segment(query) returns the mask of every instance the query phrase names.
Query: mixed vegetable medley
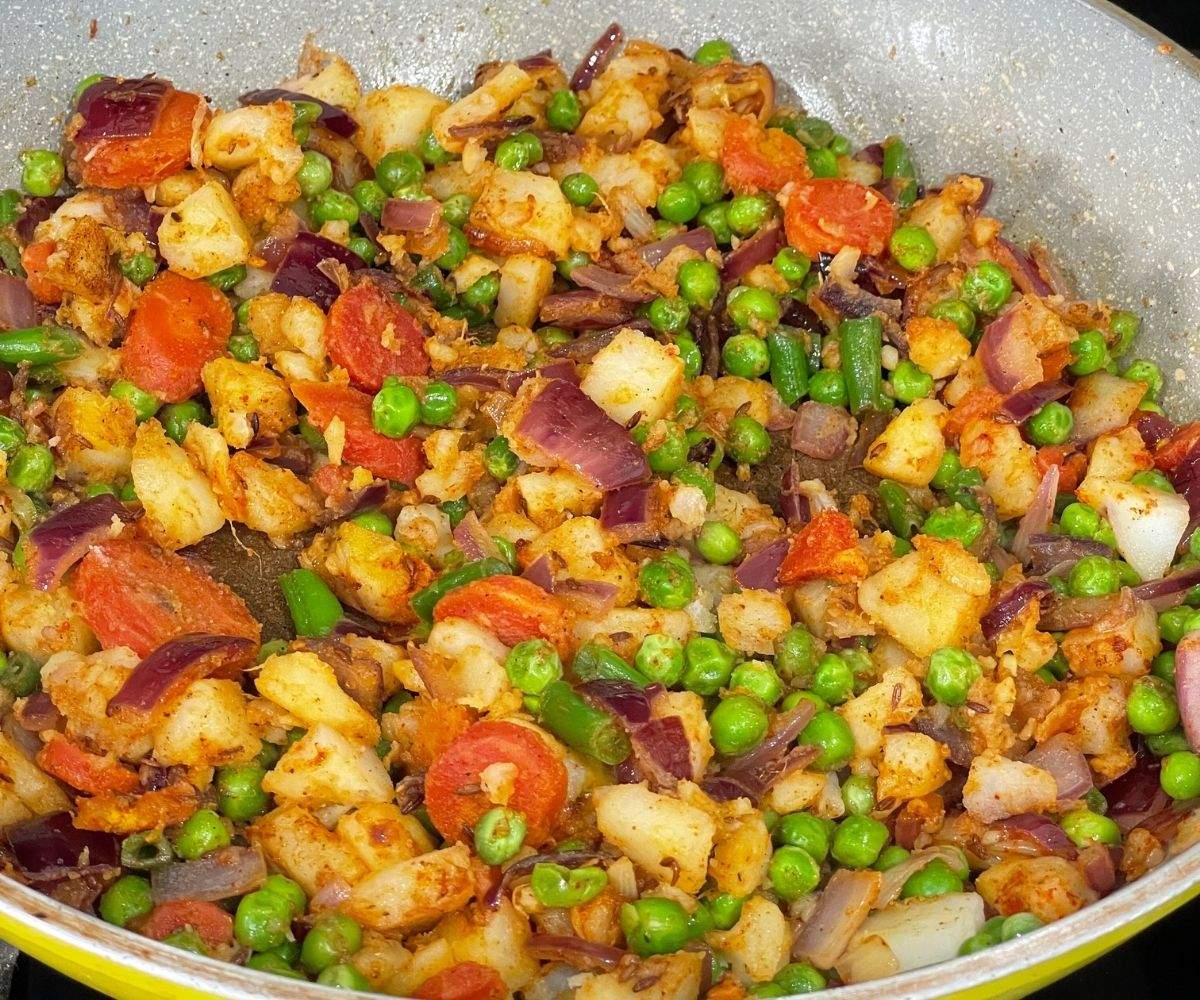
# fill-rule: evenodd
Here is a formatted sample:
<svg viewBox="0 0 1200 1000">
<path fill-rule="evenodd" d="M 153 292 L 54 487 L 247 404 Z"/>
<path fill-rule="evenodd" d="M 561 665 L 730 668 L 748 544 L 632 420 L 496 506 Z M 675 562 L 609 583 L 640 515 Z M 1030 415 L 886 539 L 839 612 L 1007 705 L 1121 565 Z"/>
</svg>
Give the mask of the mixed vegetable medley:
<svg viewBox="0 0 1200 1000">
<path fill-rule="evenodd" d="M 1200 836 L 1200 424 L 1174 425 L 1158 405 L 1164 374 L 1129 355 L 1140 324 L 1135 314 L 1077 297 L 1041 247 L 1018 248 L 988 211 L 988 177 L 925 177 L 898 136 L 862 147 L 778 96 L 770 70 L 713 39 L 688 57 L 611 26 L 569 78 L 550 52 L 484 65 L 458 100 L 399 83 L 366 93 L 343 58 L 306 46 L 296 76 L 223 110 L 159 77 L 88 76 L 75 91 L 60 150 L 24 153 L 21 188 L 0 193 L 0 448 L 2 452 L 0 856 L 10 876 L 134 933 L 284 977 L 434 1000 L 770 998 L 870 980 L 994 946 L 1064 917 L 1145 873 Z M 219 532 L 292 552 L 292 567 L 268 585 L 292 621 L 280 630 L 191 550 Z"/>
</svg>

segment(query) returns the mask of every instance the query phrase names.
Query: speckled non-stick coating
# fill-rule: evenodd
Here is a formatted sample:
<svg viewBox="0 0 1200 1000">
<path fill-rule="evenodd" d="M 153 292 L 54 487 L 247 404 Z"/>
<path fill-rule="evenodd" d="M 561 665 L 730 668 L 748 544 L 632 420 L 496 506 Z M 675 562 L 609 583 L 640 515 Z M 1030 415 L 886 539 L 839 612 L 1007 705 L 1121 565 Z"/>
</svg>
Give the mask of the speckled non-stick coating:
<svg viewBox="0 0 1200 1000">
<path fill-rule="evenodd" d="M 764 60 L 809 110 L 829 119 L 858 143 L 902 132 L 927 182 L 957 169 L 986 174 L 997 180 L 991 210 L 1008 221 L 1018 243 L 1037 237 L 1049 247 L 1082 296 L 1101 296 L 1137 310 L 1146 318 L 1143 352 L 1164 365 L 1168 406 L 1189 417 L 1200 413 L 1194 356 L 1200 324 L 1200 229 L 1194 166 L 1200 147 L 1200 81 L 1196 61 L 1106 4 L 1071 0 L 726 0 L 669 4 L 645 0 L 610 6 L 556 0 L 442 4 L 407 0 L 289 0 L 124 0 L 118 3 L 10 0 L 0 5 L 0 186 L 16 181 L 15 159 L 21 148 L 56 144 L 64 110 L 77 80 L 93 72 L 132 75 L 156 72 L 227 105 L 245 88 L 269 86 L 292 71 L 304 35 L 348 57 L 369 87 L 399 80 L 453 93 L 467 84 L 478 61 L 524 55 L 549 45 L 569 65 L 613 18 L 623 23 L 628 36 L 644 36 L 688 51 L 715 34 L 731 39 L 743 57 Z M 202 983 L 223 997 L 310 996 L 325 992 L 261 977 L 179 953 L 167 953 L 145 939 L 131 939 L 10 884 L 0 887 L 0 906 L 52 918 L 60 933 L 158 968 L 177 981 Z M 1151 911 L 1200 875 L 1200 848 L 1194 848 L 1146 878 L 1038 935 L 1039 958 L 1059 953 Z M 881 986 L 850 987 L 844 995 L 927 997 L 989 981 L 1026 962 L 1015 944 Z M 210 554 L 233 585 L 240 569 L 267 581 L 275 575 L 223 535 Z"/>
</svg>

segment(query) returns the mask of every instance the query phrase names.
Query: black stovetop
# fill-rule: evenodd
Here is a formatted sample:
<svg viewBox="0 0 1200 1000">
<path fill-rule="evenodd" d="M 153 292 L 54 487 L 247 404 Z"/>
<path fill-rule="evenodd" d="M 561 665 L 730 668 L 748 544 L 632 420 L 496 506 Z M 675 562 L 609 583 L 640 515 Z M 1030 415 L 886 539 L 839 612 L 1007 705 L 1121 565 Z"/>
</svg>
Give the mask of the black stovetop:
<svg viewBox="0 0 1200 1000">
<path fill-rule="evenodd" d="M 1131 1000 L 1171 996 L 1185 983 L 1194 981 L 1196 962 L 1194 951 L 1200 917 L 1200 899 L 1148 929 L 1128 943 L 1053 986 L 1037 993 L 1032 1000 L 1103 1000 L 1112 996 Z M 5 998 L 4 982 L 0 978 L 0 1000 L 105 1000 L 102 995 L 62 976 L 26 956 L 19 957 L 11 980 L 11 990 Z M 1200 8 L 1195 0 L 1172 2 L 1161 0 L 1115 0 L 1118 4 L 1193 50 L 1200 49 Z"/>
</svg>

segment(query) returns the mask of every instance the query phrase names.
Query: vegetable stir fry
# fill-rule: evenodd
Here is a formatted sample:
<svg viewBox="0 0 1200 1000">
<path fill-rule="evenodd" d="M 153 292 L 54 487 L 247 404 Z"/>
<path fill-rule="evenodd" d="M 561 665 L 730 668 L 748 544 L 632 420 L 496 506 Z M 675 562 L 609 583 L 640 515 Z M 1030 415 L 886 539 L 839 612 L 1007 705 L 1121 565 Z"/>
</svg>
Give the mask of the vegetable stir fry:
<svg viewBox="0 0 1200 1000">
<path fill-rule="evenodd" d="M 21 161 L 21 189 L 0 193 L 1 708 L 0 855 L 9 876 L 135 934 L 284 977 L 434 1000 L 678 1000 L 786 996 L 884 977 L 1033 933 L 1140 876 L 1200 835 L 1200 424 L 1176 426 L 1159 407 L 1164 373 L 1131 355 L 1140 322 L 1134 314 L 1076 296 L 1042 247 L 1019 248 L 988 212 L 989 178 L 926 175 L 897 135 L 862 147 L 778 96 L 770 70 L 712 39 L 688 57 L 611 26 L 570 76 L 549 52 L 483 66 L 457 100 L 399 83 L 366 93 L 343 58 L 306 46 L 295 77 L 222 109 L 160 77 L 89 76 L 75 91 L 60 151 L 30 150 Z M 291 554 L 272 588 L 291 625 L 282 629 L 191 551 L 221 531 Z"/>
</svg>

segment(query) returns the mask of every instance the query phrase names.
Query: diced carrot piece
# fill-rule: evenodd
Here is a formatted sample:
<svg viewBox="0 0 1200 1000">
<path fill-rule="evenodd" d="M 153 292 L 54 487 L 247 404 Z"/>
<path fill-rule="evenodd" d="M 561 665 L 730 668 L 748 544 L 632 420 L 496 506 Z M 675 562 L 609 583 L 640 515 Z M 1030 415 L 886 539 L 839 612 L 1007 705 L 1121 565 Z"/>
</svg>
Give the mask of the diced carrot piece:
<svg viewBox="0 0 1200 1000">
<path fill-rule="evenodd" d="M 177 825 L 185 821 L 198 807 L 198 798 L 194 788 L 185 782 L 177 782 L 163 789 L 150 791 L 137 795 L 113 792 L 77 799 L 75 825 L 79 829 L 104 831 L 122 836 Z"/>
<path fill-rule="evenodd" d="M 144 935 L 160 941 L 177 931 L 189 928 L 193 930 L 209 948 L 215 948 L 231 943 L 233 939 L 233 916 L 213 902 L 190 899 L 178 899 L 159 904 L 149 914 L 139 928 Z"/>
<path fill-rule="evenodd" d="M 56 304 L 62 301 L 62 289 L 49 280 L 43 272 L 47 271 L 49 257 L 54 253 L 57 244 L 52 240 L 43 240 L 29 244 L 23 251 L 21 257 L 22 265 L 26 273 L 26 285 L 37 301 L 48 304 Z"/>
<path fill-rule="evenodd" d="M 68 737 L 55 733 L 37 755 L 37 763 L 46 772 L 75 789 L 93 795 L 109 792 L 130 793 L 141 787 L 137 774 L 130 768 L 113 759 L 88 752 Z"/>
<path fill-rule="evenodd" d="M 175 90 L 165 99 L 153 129 L 148 136 L 101 139 L 75 145 L 82 181 L 85 186 L 108 188 L 142 187 L 157 183 L 187 166 L 190 161 L 193 133 L 198 121 L 202 124 L 207 115 L 203 96 Z"/>
<path fill-rule="evenodd" d="M 851 582 L 865 579 L 868 569 L 866 558 L 858 547 L 858 536 L 848 516 L 836 510 L 826 510 L 820 512 L 793 537 L 788 553 L 780 567 L 778 578 L 781 583 L 788 585 L 815 579 L 826 579 L 838 582 Z"/>
<path fill-rule="evenodd" d="M 811 177 L 805 148 L 800 142 L 780 129 L 762 127 L 752 115 L 731 118 L 726 128 L 721 156 L 721 162 L 728 182 L 734 191 L 744 193 L 762 190 L 776 192 L 792 181 L 802 181 Z"/>
<path fill-rule="evenodd" d="M 424 350 L 424 333 L 412 315 L 374 283 L 364 282 L 342 293 L 330 307 L 327 328 L 328 351 L 332 361 L 347 370 L 353 383 L 371 392 L 378 391 L 388 375 L 405 376 L 424 375 L 429 369 L 429 360 Z"/>
<path fill-rule="evenodd" d="M 1004 401 L 1004 397 L 989 384 L 971 390 L 960 402 L 950 409 L 942 430 L 948 437 L 959 437 L 968 424 L 977 419 L 986 419 L 997 413 Z"/>
<path fill-rule="evenodd" d="M 863 253 L 879 256 L 887 245 L 896 223 L 896 209 L 885 196 L 874 189 L 852 181 L 833 178 L 822 178 L 801 181 L 792 185 L 786 193 L 785 228 L 789 244 L 814 258 L 821 253 L 835 254 L 845 247 L 854 247 Z"/>
<path fill-rule="evenodd" d="M 1200 443 L 1200 421 L 1181 426 L 1157 445 L 1154 455 L 1154 463 L 1157 468 L 1164 471 L 1170 471 L 1186 458 L 1196 445 Z"/>
<path fill-rule="evenodd" d="M 433 616 L 437 622 L 451 617 L 467 619 L 495 635 L 504 645 L 511 646 L 528 639 L 542 638 L 554 643 L 562 656 L 570 651 L 573 616 L 561 601 L 532 582 L 520 577 L 505 575 L 496 575 L 468 583 L 450 592 L 435 605 Z"/>
<path fill-rule="evenodd" d="M 470 961 L 458 963 L 435 974 L 419 986 L 413 993 L 416 1000 L 502 1000 L 510 993 L 499 973 L 493 967 Z"/>
<path fill-rule="evenodd" d="M 1051 445 L 1039 448 L 1036 455 L 1036 465 L 1039 475 L 1044 475 L 1051 466 L 1058 465 L 1060 470 L 1058 492 L 1073 492 L 1078 486 L 1086 472 L 1087 464 L 1086 456 L 1069 445 Z"/>
</svg>

